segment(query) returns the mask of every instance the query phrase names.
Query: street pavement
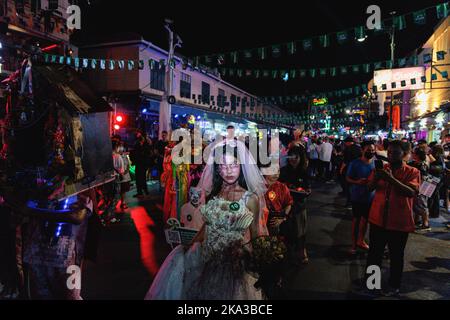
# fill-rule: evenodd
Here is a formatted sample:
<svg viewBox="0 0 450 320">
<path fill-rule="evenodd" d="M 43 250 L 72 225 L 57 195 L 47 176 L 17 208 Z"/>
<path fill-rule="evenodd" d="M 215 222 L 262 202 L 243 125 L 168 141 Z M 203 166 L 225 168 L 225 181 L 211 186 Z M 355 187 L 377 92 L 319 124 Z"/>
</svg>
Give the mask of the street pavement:
<svg viewBox="0 0 450 320">
<path fill-rule="evenodd" d="M 82 295 L 84 299 L 143 299 L 158 269 L 170 251 L 170 246 L 166 244 L 163 230 L 161 195 L 158 184 L 149 182 L 150 196 L 140 200 L 133 198 L 134 190 L 127 194 L 129 209 L 125 210 L 119 223 L 108 226 L 102 229 L 96 262 L 86 260 L 83 271 Z M 308 222 L 307 245 L 310 260 L 309 264 L 299 267 L 288 265 L 284 267 L 283 291 L 279 297 L 285 299 L 310 299 L 333 300 L 356 299 L 388 299 L 369 296 L 359 289 L 364 274 L 366 253 L 361 251 L 355 256 L 349 256 L 350 243 L 351 211 L 343 207 L 345 200 L 338 196 L 339 188 L 334 184 L 316 184 L 308 203 Z M 425 234 L 411 234 L 406 247 L 403 283 L 400 299 L 450 299 L 450 234 L 442 222 L 449 221 L 449 216 L 444 213 L 439 219 L 432 219 L 432 232 Z M 382 282 L 385 283 L 387 276 L 387 268 L 383 268 Z"/>
</svg>

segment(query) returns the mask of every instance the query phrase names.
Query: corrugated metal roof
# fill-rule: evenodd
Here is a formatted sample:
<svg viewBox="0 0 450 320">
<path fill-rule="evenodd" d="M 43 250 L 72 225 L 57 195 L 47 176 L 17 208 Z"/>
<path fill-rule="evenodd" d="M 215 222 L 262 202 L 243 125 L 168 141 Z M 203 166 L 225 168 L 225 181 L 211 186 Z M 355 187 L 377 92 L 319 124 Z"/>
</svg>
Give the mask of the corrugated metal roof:
<svg viewBox="0 0 450 320">
<path fill-rule="evenodd" d="M 80 79 L 78 74 L 71 68 L 67 66 L 50 65 L 32 66 L 33 78 L 33 85 L 35 94 L 45 99 L 49 97 L 56 100 L 59 104 L 68 108 L 75 112 L 84 114 L 89 113 L 108 112 L 113 110 L 107 101 L 99 96 L 84 82 Z"/>
</svg>

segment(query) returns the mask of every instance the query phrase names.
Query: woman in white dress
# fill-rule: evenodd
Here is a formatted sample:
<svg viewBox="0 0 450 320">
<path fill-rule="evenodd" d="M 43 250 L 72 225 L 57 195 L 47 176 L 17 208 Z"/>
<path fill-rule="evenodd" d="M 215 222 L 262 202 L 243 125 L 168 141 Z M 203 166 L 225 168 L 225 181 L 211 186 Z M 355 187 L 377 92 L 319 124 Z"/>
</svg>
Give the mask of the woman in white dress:
<svg viewBox="0 0 450 320">
<path fill-rule="evenodd" d="M 145 299 L 170 300 L 192 299 L 203 300 L 233 300 L 262 299 L 262 292 L 254 286 L 257 279 L 246 272 L 245 263 L 243 257 L 244 251 L 250 251 L 251 247 L 248 243 L 253 238 L 268 234 L 264 220 L 265 204 L 264 200 L 265 186 L 263 178 L 254 160 L 243 143 L 239 141 L 229 141 L 225 143 L 218 143 L 213 148 L 199 184 L 206 194 L 207 202 L 200 210 L 205 223 L 190 247 L 178 246 L 169 254 L 155 278 Z"/>
</svg>

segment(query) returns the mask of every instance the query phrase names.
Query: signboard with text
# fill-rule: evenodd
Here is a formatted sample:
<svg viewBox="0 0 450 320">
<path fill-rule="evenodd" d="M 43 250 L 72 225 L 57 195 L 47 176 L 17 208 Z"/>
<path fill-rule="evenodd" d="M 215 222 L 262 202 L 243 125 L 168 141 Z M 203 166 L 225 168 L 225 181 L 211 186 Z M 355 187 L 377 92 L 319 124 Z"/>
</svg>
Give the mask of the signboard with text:
<svg viewBox="0 0 450 320">
<path fill-rule="evenodd" d="M 403 91 L 406 90 L 419 90 L 424 89 L 425 85 L 422 80 L 425 75 L 425 69 L 422 67 L 410 67 L 406 68 L 390 69 L 380 70 L 374 71 L 374 84 L 377 88 L 377 92 Z"/>
</svg>

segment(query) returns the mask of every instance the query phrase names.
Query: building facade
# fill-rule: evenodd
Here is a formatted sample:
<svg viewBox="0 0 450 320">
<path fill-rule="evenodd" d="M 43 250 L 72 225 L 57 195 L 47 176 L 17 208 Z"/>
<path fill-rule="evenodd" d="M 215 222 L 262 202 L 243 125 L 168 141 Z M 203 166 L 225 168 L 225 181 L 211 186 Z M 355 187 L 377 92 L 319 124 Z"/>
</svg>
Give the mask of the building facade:
<svg viewBox="0 0 450 320">
<path fill-rule="evenodd" d="M 159 110 L 159 103 L 165 91 L 165 74 L 168 52 L 137 36 L 133 39 L 108 42 L 79 47 L 80 55 L 87 58 L 92 58 L 120 60 L 139 60 L 143 62 L 141 68 L 128 69 L 100 70 L 86 70 L 85 74 L 88 80 L 98 92 L 109 98 L 117 111 L 127 113 L 132 125 L 139 127 L 135 120 L 139 121 L 143 118 L 150 118 L 153 126 L 157 120 L 157 114 Z M 173 65 L 174 71 L 172 94 L 177 102 L 172 105 L 172 126 L 177 128 L 176 122 L 190 116 L 203 120 L 203 124 L 211 127 L 207 129 L 223 130 L 227 122 L 246 124 L 253 122 L 248 120 L 260 115 L 282 115 L 286 113 L 277 107 L 264 104 L 255 96 L 221 79 L 219 74 L 211 70 L 204 70 L 185 64 L 181 57 L 175 56 Z"/>
</svg>

